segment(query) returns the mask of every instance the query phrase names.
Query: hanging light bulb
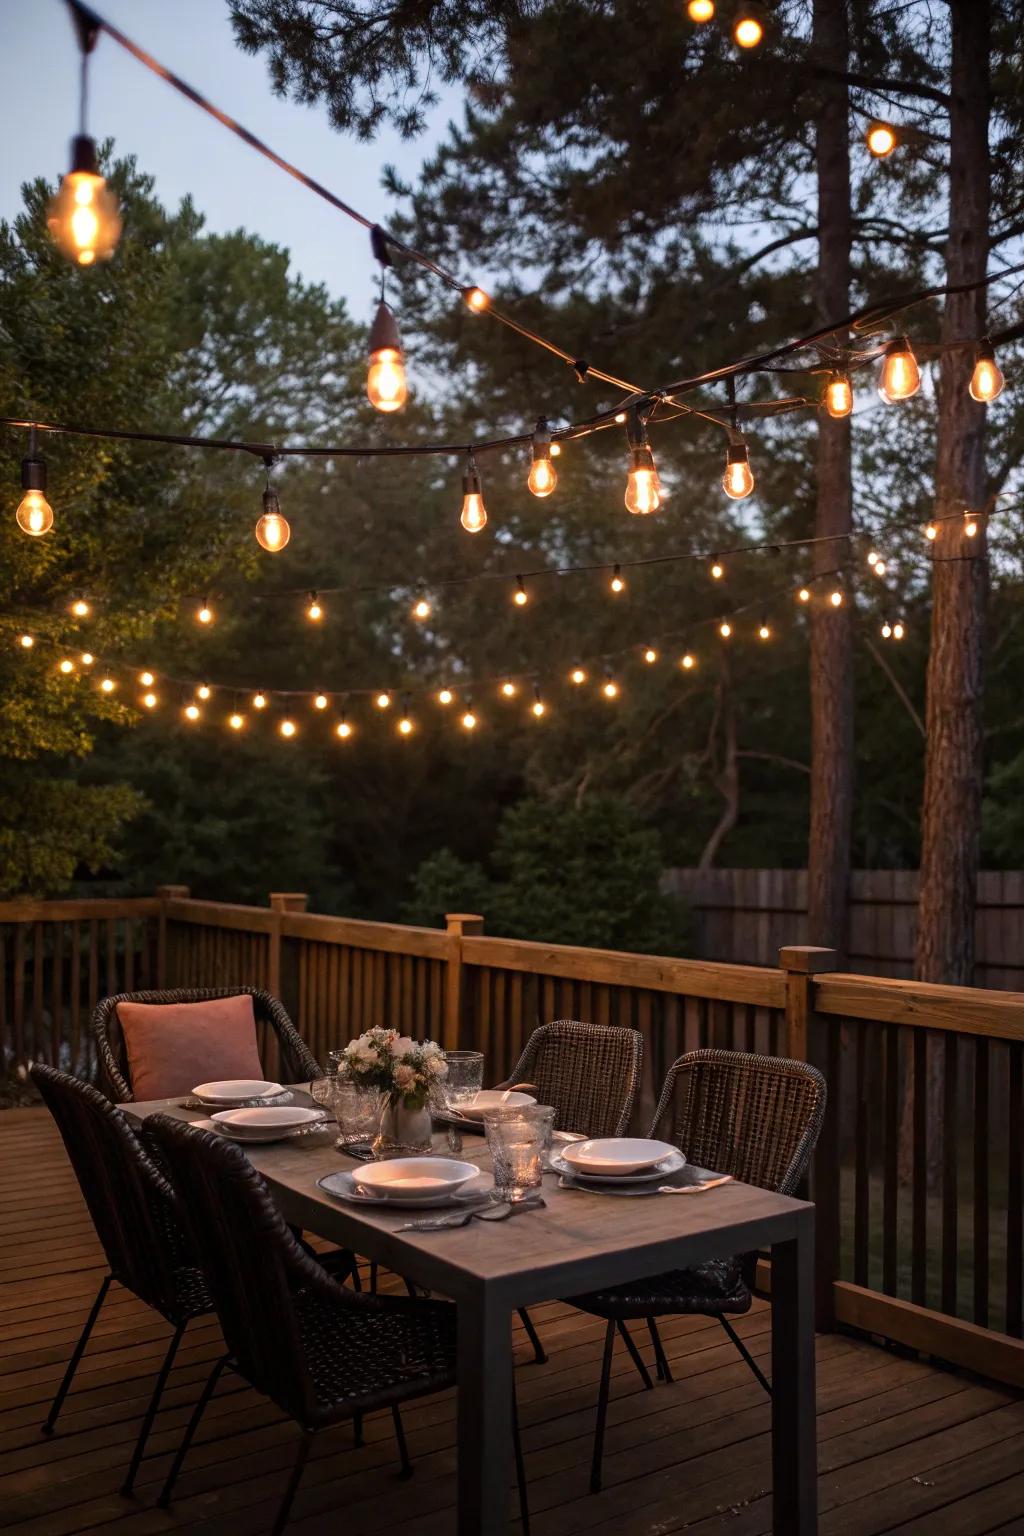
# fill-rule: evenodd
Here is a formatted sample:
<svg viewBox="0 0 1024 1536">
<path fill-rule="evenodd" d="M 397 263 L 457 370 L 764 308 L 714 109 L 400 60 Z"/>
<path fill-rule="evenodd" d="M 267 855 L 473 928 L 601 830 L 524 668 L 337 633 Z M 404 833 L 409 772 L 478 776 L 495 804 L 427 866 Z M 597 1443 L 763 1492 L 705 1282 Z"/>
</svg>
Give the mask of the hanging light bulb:
<svg viewBox="0 0 1024 1536">
<path fill-rule="evenodd" d="M 194 702 L 190 702 L 183 710 L 184 715 L 187 720 L 192 723 L 198 721 L 201 717 L 201 712 L 198 706 Z"/>
<path fill-rule="evenodd" d="M 546 706 L 541 696 L 539 685 L 535 683 L 533 688 L 534 698 L 531 708 L 532 713 L 536 718 L 540 718 L 546 713 Z"/>
<path fill-rule="evenodd" d="M 336 735 L 343 740 L 350 738 L 353 732 L 353 728 L 348 721 L 344 711 L 336 727 Z"/>
<path fill-rule="evenodd" d="M 884 577 L 888 568 L 886 562 L 878 557 L 875 562 L 873 568 L 875 574 L 879 577 Z"/>
<path fill-rule="evenodd" d="M 407 399 L 407 385 L 397 321 L 390 307 L 381 298 L 370 333 L 369 342 L 369 369 L 367 379 L 367 394 L 371 404 L 380 412 L 389 413 L 402 409 Z"/>
<path fill-rule="evenodd" d="M 613 574 L 609 584 L 611 590 L 613 594 L 619 594 L 625 590 L 626 584 L 621 574 L 620 564 L 616 564 L 613 570 Z"/>
<path fill-rule="evenodd" d="M 262 710 L 267 707 L 267 697 L 263 691 L 257 691 L 252 700 L 253 709 Z"/>
<path fill-rule="evenodd" d="M 763 618 L 758 630 L 758 636 L 763 641 L 768 641 L 771 637 L 771 629 L 766 618 Z"/>
<path fill-rule="evenodd" d="M 829 600 L 833 607 L 838 608 L 843 605 L 843 594 L 841 590 L 836 589 L 831 592 Z"/>
<path fill-rule="evenodd" d="M 514 604 L 519 607 L 523 607 L 528 603 L 529 599 L 528 594 L 525 588 L 522 576 L 517 576 L 516 581 L 516 587 L 513 593 L 512 599 Z"/>
<path fill-rule="evenodd" d="M 680 659 L 680 665 L 683 670 L 688 671 L 693 670 L 696 665 L 696 657 L 690 652 L 686 652 Z"/>
<path fill-rule="evenodd" d="M 731 638 L 732 632 L 732 626 L 728 620 L 722 620 L 719 624 L 718 629 L 720 636 L 725 639 Z"/>
<path fill-rule="evenodd" d="M 809 603 L 811 598 L 811 592 L 806 586 L 802 586 L 798 591 L 797 596 L 798 600 L 802 603 Z"/>
<path fill-rule="evenodd" d="M 463 477 L 463 501 L 460 519 L 462 527 L 470 533 L 476 533 L 482 530 L 487 522 L 487 514 L 482 495 L 482 482 L 471 450 L 467 457 L 466 468 Z"/>
<path fill-rule="evenodd" d="M 907 338 L 903 336 L 890 341 L 885 350 L 878 388 L 881 398 L 888 404 L 911 398 L 920 388 L 920 370 Z"/>
<path fill-rule="evenodd" d="M 95 663 L 95 656 L 90 652 L 86 651 L 81 654 L 80 660 L 83 666 L 90 667 Z"/>
<path fill-rule="evenodd" d="M 102 679 L 100 683 L 101 691 L 107 695 L 115 691 L 117 685 L 114 679 L 107 674 Z"/>
<path fill-rule="evenodd" d="M 644 660 L 647 664 L 652 665 L 658 661 L 658 652 L 652 647 L 649 646 L 644 649 L 643 656 Z"/>
<path fill-rule="evenodd" d="M 650 515 L 658 510 L 661 500 L 660 483 L 650 447 L 643 442 L 630 447 L 630 463 L 625 494 L 625 506 L 634 515 Z"/>
<path fill-rule="evenodd" d="M 995 399 L 1001 394 L 1005 384 L 1005 378 L 995 361 L 992 343 L 986 339 L 978 347 L 975 364 L 969 385 L 969 393 L 974 400 L 984 403 Z"/>
<path fill-rule="evenodd" d="M 977 515 L 968 510 L 964 512 L 964 533 L 966 537 L 973 538 L 977 536 L 978 528 Z"/>
<path fill-rule="evenodd" d="M 619 687 L 610 669 L 606 668 L 605 675 L 605 679 L 602 686 L 602 690 L 604 697 L 610 700 L 616 699 L 619 694 Z"/>
<path fill-rule="evenodd" d="M 453 701 L 454 695 L 451 689 L 447 687 L 442 687 L 437 694 L 438 701 L 441 705 L 446 706 L 450 705 Z"/>
<path fill-rule="evenodd" d="M 736 12 L 733 27 L 733 37 L 739 47 L 749 49 L 759 46 L 764 37 L 765 24 L 763 7 L 758 0 L 741 0 Z"/>
<path fill-rule="evenodd" d="M 746 443 L 741 437 L 730 442 L 722 484 L 727 495 L 732 499 L 743 499 L 752 493 L 755 484 L 749 463 L 749 455 Z"/>
<path fill-rule="evenodd" d="M 144 707 L 150 710 L 158 706 L 158 696 L 153 691 L 148 691 L 142 695 L 141 701 Z"/>
<path fill-rule="evenodd" d="M 715 11 L 714 0 L 688 0 L 687 11 L 690 20 L 698 24 L 703 24 L 713 19 Z"/>
<path fill-rule="evenodd" d="M 412 734 L 414 727 L 413 723 L 408 714 L 407 705 L 397 724 L 398 733 L 403 737 L 407 737 Z"/>
<path fill-rule="evenodd" d="M 210 625 L 213 621 L 214 615 L 208 599 L 204 599 L 202 604 L 195 614 L 198 622 L 203 625 Z"/>
<path fill-rule="evenodd" d="M 313 702 L 313 707 L 318 711 L 323 711 L 328 707 L 329 701 L 328 696 L 322 692 L 318 692 L 314 697 Z"/>
<path fill-rule="evenodd" d="M 35 645 L 34 637 L 28 633 L 24 633 L 19 636 L 19 645 L 24 649 L 30 649 Z"/>
<path fill-rule="evenodd" d="M 21 531 L 34 537 L 46 534 L 53 526 L 53 511 L 45 495 L 47 483 L 47 467 L 45 461 L 36 454 L 36 434 L 34 426 L 30 431 L 29 454 L 21 461 L 21 487 L 25 493 L 16 510 L 16 522 Z"/>
<path fill-rule="evenodd" d="M 281 512 L 279 498 L 270 483 L 270 472 L 273 462 L 271 457 L 264 460 L 267 476 L 266 486 L 262 496 L 262 514 L 255 526 L 255 536 L 258 543 L 266 552 L 275 553 L 280 552 L 289 543 L 291 527 Z"/>
<path fill-rule="evenodd" d="M 853 406 L 853 395 L 852 386 L 849 376 L 844 373 L 838 372 L 831 375 L 825 389 L 825 404 L 829 415 L 834 418 L 841 418 L 850 414 Z"/>
<path fill-rule="evenodd" d="M 320 622 L 323 616 L 323 608 L 320 602 L 318 593 L 314 591 L 309 594 L 309 601 L 306 610 L 306 616 L 309 621 L 315 623 Z"/>
<path fill-rule="evenodd" d="M 229 715 L 227 723 L 232 730 L 239 731 L 244 728 L 245 722 L 245 716 L 236 710 Z"/>
<path fill-rule="evenodd" d="M 873 550 L 870 550 L 866 557 L 867 563 L 870 567 L 874 567 L 879 559 L 877 552 Z"/>
<path fill-rule="evenodd" d="M 929 522 L 925 528 L 925 537 L 930 541 L 934 541 L 937 537 L 937 525 L 933 522 Z"/>
<path fill-rule="evenodd" d="M 383 690 L 377 694 L 375 701 L 377 707 L 382 710 L 389 708 L 391 703 L 391 697 L 390 692 Z"/>
<path fill-rule="evenodd" d="M 505 698 L 511 698 L 515 697 L 518 690 L 515 683 L 511 679 L 507 679 L 502 683 L 501 692 Z"/>
<path fill-rule="evenodd" d="M 893 627 L 893 638 L 898 641 L 903 639 L 905 634 L 905 627 L 902 621 L 897 621 Z"/>
<path fill-rule="evenodd" d="M 280 735 L 286 739 L 291 739 L 296 736 L 298 728 L 294 721 L 289 717 L 285 717 L 280 723 L 278 727 Z"/>
<path fill-rule="evenodd" d="M 148 688 L 152 687 L 155 681 L 154 675 L 151 671 L 147 670 L 140 673 L 138 681 L 143 688 Z"/>
<path fill-rule="evenodd" d="M 560 456 L 562 452 L 562 447 L 560 443 L 554 440 L 550 445 L 550 454 L 552 458 L 556 458 Z"/>
<path fill-rule="evenodd" d="M 882 637 L 887 639 L 891 637 L 893 632 L 892 627 L 888 621 L 885 621 L 881 627 L 881 633 Z"/>
<path fill-rule="evenodd" d="M 209 685 L 203 682 L 197 689 L 197 695 L 200 700 L 207 701 L 211 696 L 211 689 Z"/>
<path fill-rule="evenodd" d="M 465 711 L 463 714 L 461 720 L 462 727 L 467 731 L 471 731 L 475 729 L 478 722 L 472 707 L 472 700 L 467 698 Z"/>
<path fill-rule="evenodd" d="M 475 313 L 481 313 L 489 307 L 491 301 L 489 296 L 483 289 L 474 285 L 463 290 L 463 297 L 468 307 Z"/>
<path fill-rule="evenodd" d="M 71 169 L 61 180 L 58 190 L 50 199 L 47 208 L 47 224 L 55 243 L 65 256 L 80 266 L 89 266 L 113 256 L 121 230 L 121 221 L 116 198 L 99 172 L 95 141 L 82 132 L 71 140 Z"/>
<path fill-rule="evenodd" d="M 724 576 L 725 572 L 724 567 L 720 560 L 716 557 L 709 568 L 711 577 L 716 580 L 721 580 Z"/>
<path fill-rule="evenodd" d="M 413 616 L 416 619 L 422 621 L 426 619 L 431 615 L 432 607 L 429 601 L 425 598 L 420 598 L 415 604 L 412 610 Z"/>
<path fill-rule="evenodd" d="M 570 679 L 573 684 L 579 686 L 586 682 L 587 674 L 585 670 L 582 666 L 577 665 L 572 670 L 570 674 Z"/>
<path fill-rule="evenodd" d="M 528 489 L 539 498 L 547 497 L 555 488 L 557 483 L 557 475 L 552 462 L 553 447 L 550 432 L 545 418 L 540 417 L 537 421 L 532 440 L 532 461 L 528 479 Z"/>
<path fill-rule="evenodd" d="M 74 672 L 74 663 L 68 658 L 63 658 L 59 663 L 58 669 L 62 675 L 69 675 Z"/>
<path fill-rule="evenodd" d="M 884 158 L 893 152 L 898 142 L 897 132 L 892 125 L 880 120 L 876 120 L 869 124 L 866 133 L 866 143 L 870 153 L 877 158 Z"/>
<path fill-rule="evenodd" d="M 78 618 L 84 618 L 90 615 L 90 605 L 84 598 L 77 598 L 71 603 L 70 608 L 72 615 Z"/>
</svg>

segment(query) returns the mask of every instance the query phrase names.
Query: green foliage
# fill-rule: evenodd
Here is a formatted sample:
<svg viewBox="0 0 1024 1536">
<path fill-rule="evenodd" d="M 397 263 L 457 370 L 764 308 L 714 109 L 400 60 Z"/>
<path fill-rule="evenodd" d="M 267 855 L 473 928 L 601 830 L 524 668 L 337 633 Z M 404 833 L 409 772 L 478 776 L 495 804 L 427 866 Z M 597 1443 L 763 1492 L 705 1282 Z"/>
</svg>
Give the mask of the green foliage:
<svg viewBox="0 0 1024 1536">
<path fill-rule="evenodd" d="M 654 953 L 684 953 L 688 938 L 687 916 L 678 901 L 659 890 L 664 863 L 659 839 L 622 801 L 594 796 L 576 806 L 526 799 L 503 813 L 490 861 L 490 874 L 443 849 L 426 860 L 417 871 L 405 913 L 409 922 L 442 924 L 445 911 L 477 911 L 484 914 L 488 933 L 547 942 Z"/>
<path fill-rule="evenodd" d="M 69 780 L 43 778 L 21 766 L 5 772 L 0 800 L 0 899 L 21 895 L 42 897 L 67 888 L 78 868 L 98 872 L 111 860 L 120 829 L 139 811 L 143 798 L 128 784 L 104 786 L 80 786 Z"/>
</svg>

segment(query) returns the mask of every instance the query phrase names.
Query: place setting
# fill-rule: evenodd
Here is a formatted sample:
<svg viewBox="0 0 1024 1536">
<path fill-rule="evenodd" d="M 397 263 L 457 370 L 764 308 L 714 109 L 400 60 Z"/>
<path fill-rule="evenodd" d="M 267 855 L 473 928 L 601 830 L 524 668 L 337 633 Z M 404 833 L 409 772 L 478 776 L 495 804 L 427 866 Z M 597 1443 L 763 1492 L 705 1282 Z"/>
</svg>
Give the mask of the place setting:
<svg viewBox="0 0 1024 1536">
<path fill-rule="evenodd" d="M 326 1108 L 298 1102 L 300 1096 L 276 1082 L 247 1079 L 234 1079 L 209 1082 L 197 1085 L 180 1107 L 205 1111 L 207 1117 L 193 1123 L 238 1143 L 261 1144 L 322 1132 L 330 1121 Z"/>
<path fill-rule="evenodd" d="M 667 1143 L 648 1138 L 610 1137 L 581 1139 L 549 1154 L 549 1167 L 559 1178 L 559 1188 L 622 1196 L 646 1196 L 664 1194 L 695 1194 L 733 1182 L 731 1177 L 691 1165 L 682 1152 Z"/>
</svg>

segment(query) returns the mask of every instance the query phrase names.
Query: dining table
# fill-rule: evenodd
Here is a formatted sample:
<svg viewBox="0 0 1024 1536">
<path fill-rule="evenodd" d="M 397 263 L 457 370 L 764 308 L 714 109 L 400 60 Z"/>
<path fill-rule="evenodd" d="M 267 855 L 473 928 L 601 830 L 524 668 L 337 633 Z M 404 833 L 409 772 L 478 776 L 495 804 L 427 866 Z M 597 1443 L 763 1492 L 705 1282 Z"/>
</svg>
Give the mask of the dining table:
<svg viewBox="0 0 1024 1536">
<path fill-rule="evenodd" d="M 336 1147 L 333 1122 L 328 1130 L 243 1148 L 289 1223 L 337 1243 L 454 1302 L 457 1309 L 457 1536 L 497 1536 L 508 1529 L 511 1471 L 513 1382 L 512 1317 L 517 1309 L 741 1253 L 770 1249 L 772 1324 L 772 1509 L 775 1536 L 812 1536 L 817 1530 L 817 1496 L 813 1253 L 815 1209 L 811 1203 L 734 1180 L 689 1197 L 658 1194 L 628 1198 L 562 1186 L 557 1173 L 543 1176 L 544 1206 L 514 1214 L 512 1219 L 430 1232 L 399 1230 L 419 1213 L 341 1201 L 317 1186 L 322 1175 L 361 1165 Z M 138 1122 L 159 1111 L 192 1120 L 203 1116 L 177 1099 L 123 1103 L 122 1111 Z M 485 1138 L 467 1124 L 458 1156 L 489 1174 L 490 1164 Z M 447 1132 L 437 1131 L 434 1150 L 450 1156 Z"/>
</svg>

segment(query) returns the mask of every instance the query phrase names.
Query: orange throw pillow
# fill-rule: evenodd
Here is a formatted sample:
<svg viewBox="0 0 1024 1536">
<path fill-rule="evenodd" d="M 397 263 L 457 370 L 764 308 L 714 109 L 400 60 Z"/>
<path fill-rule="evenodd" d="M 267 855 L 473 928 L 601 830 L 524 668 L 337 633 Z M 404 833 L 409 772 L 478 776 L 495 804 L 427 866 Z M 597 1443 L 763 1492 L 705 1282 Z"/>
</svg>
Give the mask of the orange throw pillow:
<svg viewBox="0 0 1024 1536">
<path fill-rule="evenodd" d="M 248 994 L 188 1003 L 153 1004 L 119 1002 L 117 1012 L 125 1042 L 132 1092 L 137 1102 L 186 1095 L 199 1083 L 225 1079 L 263 1079 L 263 1072 L 258 1050 L 252 998 Z"/>
</svg>

